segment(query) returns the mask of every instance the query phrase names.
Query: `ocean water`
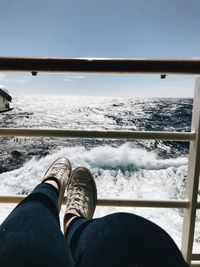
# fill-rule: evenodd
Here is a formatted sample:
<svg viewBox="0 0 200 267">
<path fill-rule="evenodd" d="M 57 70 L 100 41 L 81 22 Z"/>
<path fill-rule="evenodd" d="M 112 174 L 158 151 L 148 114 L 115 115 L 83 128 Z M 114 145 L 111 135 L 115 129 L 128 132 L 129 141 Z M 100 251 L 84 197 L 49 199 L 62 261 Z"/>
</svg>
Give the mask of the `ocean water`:
<svg viewBox="0 0 200 267">
<path fill-rule="evenodd" d="M 117 198 L 178 199 L 183 199 L 185 195 L 185 187 L 187 174 L 188 152 L 188 143 L 150 140 L 141 141 L 106 140 L 55 138 L 1 138 L 0 174 L 0 194 L 28 194 L 41 179 L 49 165 L 57 158 L 63 156 L 68 157 L 72 163 L 73 168 L 80 165 L 88 167 L 94 175 L 97 185 L 99 198 Z M 75 96 L 17 96 L 13 98 L 12 111 L 1 114 L 0 127 L 14 127 L 77 129 L 93 130 L 164 131 L 190 131 L 192 108 L 192 99 L 146 99 Z M 99 217 L 113 212 L 124 211 L 135 213 L 155 222 L 165 229 L 173 238 L 180 248 L 183 214 L 183 210 L 179 209 L 96 207 L 95 217 Z M 198 213 L 196 224 L 194 251 L 198 251 L 200 247 L 200 214 Z M 4 219 L 15 206 L 0 204 L 0 222 Z M 63 217 L 63 208 L 61 213 Z"/>
</svg>

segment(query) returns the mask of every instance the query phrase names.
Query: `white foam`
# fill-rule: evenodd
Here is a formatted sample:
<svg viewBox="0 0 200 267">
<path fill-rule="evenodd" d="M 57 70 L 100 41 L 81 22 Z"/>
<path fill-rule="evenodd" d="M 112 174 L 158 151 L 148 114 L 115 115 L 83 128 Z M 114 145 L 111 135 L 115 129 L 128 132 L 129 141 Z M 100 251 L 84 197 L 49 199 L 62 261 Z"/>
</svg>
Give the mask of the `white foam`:
<svg viewBox="0 0 200 267">
<path fill-rule="evenodd" d="M 120 167 L 124 168 L 139 169 L 166 169 L 169 167 L 178 167 L 183 165 L 187 165 L 187 158 L 165 159 L 159 159 L 155 152 L 147 152 L 146 150 L 138 148 L 131 148 L 130 144 L 126 143 L 118 148 L 107 146 L 96 147 L 89 151 L 82 151 L 81 157 L 92 167 L 115 168 Z"/>
</svg>

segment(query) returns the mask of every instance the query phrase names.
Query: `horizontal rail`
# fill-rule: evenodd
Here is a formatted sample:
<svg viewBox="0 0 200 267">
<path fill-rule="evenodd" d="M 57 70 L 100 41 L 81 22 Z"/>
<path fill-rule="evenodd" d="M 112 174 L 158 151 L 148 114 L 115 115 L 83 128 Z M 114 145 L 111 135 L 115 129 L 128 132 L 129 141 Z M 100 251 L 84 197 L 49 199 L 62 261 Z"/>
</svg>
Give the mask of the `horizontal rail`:
<svg viewBox="0 0 200 267">
<path fill-rule="evenodd" d="M 155 208 L 185 208 L 189 207 L 189 201 L 187 200 L 152 200 L 142 199 L 128 200 L 120 199 L 122 200 L 114 199 L 100 199 L 97 201 L 97 205 L 102 206 L 109 206 L 128 207 L 136 207 Z"/>
<path fill-rule="evenodd" d="M 192 256 L 192 260 L 199 261 L 200 261 L 200 254 L 193 254 Z"/>
<path fill-rule="evenodd" d="M 57 137 L 80 138 L 92 138 L 115 139 L 144 139 L 163 140 L 186 141 L 190 141 L 195 140 L 196 135 L 195 132 L 157 132 L 151 131 L 147 132 L 143 131 L 135 131 L 131 132 L 125 131 L 99 131 L 77 130 L 70 130 L 48 129 L 26 129 L 4 128 L 0 128 L 0 136 L 7 136 L 12 137 L 16 136 L 27 137 Z"/>
<path fill-rule="evenodd" d="M 192 267 L 200 267 L 200 261 L 195 261 L 197 262 L 193 261 L 192 261 L 190 265 Z"/>
<path fill-rule="evenodd" d="M 0 71 L 12 71 L 49 72 L 67 72 L 102 73 L 122 73 L 126 74 L 131 73 L 140 73 L 153 74 L 157 73 L 162 74 L 200 74 L 200 59 L 142 59 L 108 58 L 28 58 L 6 57 L 0 57 Z"/>
<path fill-rule="evenodd" d="M 129 200 L 123 199 L 98 199 L 97 201 L 97 205 L 100 206 L 109 206 L 130 207 L 142 207 L 163 208 L 188 208 L 189 206 L 189 202 L 186 198 L 186 200 L 160 200 L 140 199 L 132 199 L 134 200 L 127 199 Z M 0 203 L 12 203 L 10 204 L 18 203 L 23 200 L 26 196 L 27 195 L 9 195 L 7 196 L 0 196 Z M 66 197 L 65 196 L 62 203 L 66 203 Z M 200 208 L 200 201 L 198 204 L 198 208 Z"/>
<path fill-rule="evenodd" d="M 160 200 L 140 199 L 131 199 L 133 200 L 127 199 L 129 200 L 123 199 L 98 199 L 97 201 L 97 205 L 100 206 L 110 206 L 131 207 L 140 207 L 169 208 L 188 208 L 189 206 L 189 200 L 185 199 L 186 200 Z M 0 203 L 4 204 L 7 203 L 14 204 L 18 203 L 23 200 L 26 196 L 27 195 L 2 195 L 4 196 L 0 196 Z M 197 205 L 197 209 L 200 209 L 200 202 L 198 202 Z M 66 197 L 65 196 L 62 203 L 66 203 Z"/>
</svg>

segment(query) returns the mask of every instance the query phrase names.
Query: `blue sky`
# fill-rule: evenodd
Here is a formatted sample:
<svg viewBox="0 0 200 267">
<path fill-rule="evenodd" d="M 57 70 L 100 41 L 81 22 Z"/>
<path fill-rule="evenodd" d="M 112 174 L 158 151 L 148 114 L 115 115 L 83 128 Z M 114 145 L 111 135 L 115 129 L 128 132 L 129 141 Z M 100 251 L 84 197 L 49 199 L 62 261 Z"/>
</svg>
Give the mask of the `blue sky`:
<svg viewBox="0 0 200 267">
<path fill-rule="evenodd" d="M 200 36 L 199 32 L 200 26 L 200 0 L 194 0 L 121 0 L 53 0 L 1 0 L 0 5 L 1 14 L 0 19 L 0 32 L 1 36 L 0 47 L 0 56 L 63 57 L 90 57 L 155 58 L 200 58 Z M 0 72 L 0 84 L 7 86 L 12 94 L 55 94 L 92 95 L 135 96 L 139 97 L 160 96 L 172 96 L 193 97 L 194 76 L 170 76 L 165 80 L 161 80 L 159 76 L 141 75 L 84 75 L 56 74 L 50 75 L 39 73 L 37 77 L 32 77 L 29 73 L 17 74 L 4 73 Z"/>
</svg>

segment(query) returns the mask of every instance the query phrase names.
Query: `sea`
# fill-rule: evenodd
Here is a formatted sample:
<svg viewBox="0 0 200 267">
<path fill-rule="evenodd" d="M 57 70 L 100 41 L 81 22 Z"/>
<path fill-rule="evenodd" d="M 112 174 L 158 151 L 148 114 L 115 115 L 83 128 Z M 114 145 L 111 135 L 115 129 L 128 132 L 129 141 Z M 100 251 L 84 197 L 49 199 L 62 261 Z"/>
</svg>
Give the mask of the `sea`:
<svg viewBox="0 0 200 267">
<path fill-rule="evenodd" d="M 1 195 L 16 194 L 29 194 L 40 181 L 49 165 L 59 157 L 63 156 L 69 158 L 73 168 L 81 165 L 90 169 L 95 178 L 98 192 L 98 198 L 125 199 L 184 199 L 187 175 L 188 153 L 189 144 L 185 142 L 177 142 L 154 140 L 136 140 L 132 141 L 122 140 L 87 139 L 19 137 L 1 137 L 0 164 L 0 189 Z M 191 127 L 192 105 L 192 99 L 176 98 L 134 98 L 52 95 L 21 96 L 13 96 L 12 104 L 13 110 L 0 114 L 0 127 L 54 129 L 105 130 L 150 131 L 190 131 Z M 99 217 L 116 212 L 130 212 L 144 217 L 158 224 L 170 234 L 180 248 L 181 242 L 183 215 L 183 209 L 153 208 L 142 208 L 102 207 L 97 206 L 95 217 Z M 193 249 L 195 253 L 199 252 L 200 246 L 200 213 L 198 210 L 197 215 Z M 0 221 L 1 223 L 16 205 L 10 204 L 0 204 Z M 64 206 L 60 214 L 62 219 Z"/>
</svg>

